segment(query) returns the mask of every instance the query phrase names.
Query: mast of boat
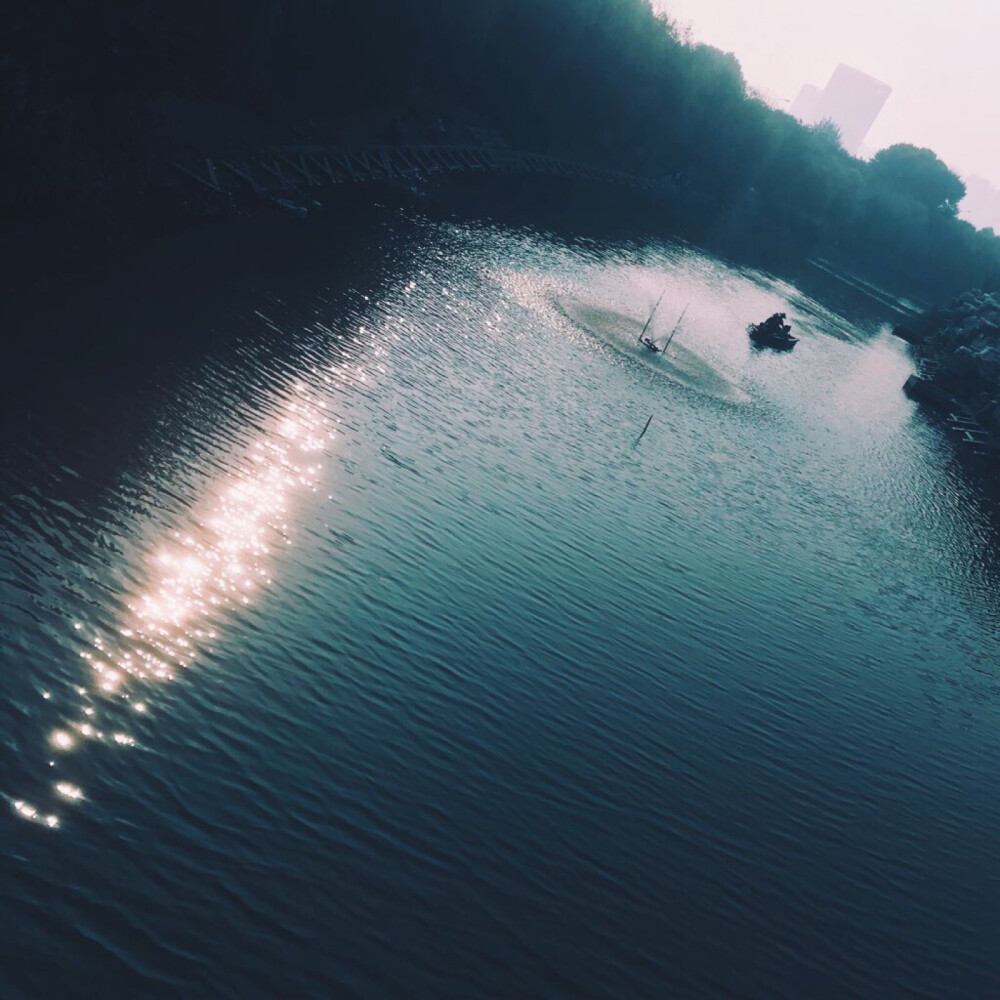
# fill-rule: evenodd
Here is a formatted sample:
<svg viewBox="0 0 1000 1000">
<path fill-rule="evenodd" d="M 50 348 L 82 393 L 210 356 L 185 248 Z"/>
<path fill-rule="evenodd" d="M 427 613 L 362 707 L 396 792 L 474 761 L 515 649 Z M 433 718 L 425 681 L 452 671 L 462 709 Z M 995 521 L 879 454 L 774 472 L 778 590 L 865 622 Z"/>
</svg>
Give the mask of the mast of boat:
<svg viewBox="0 0 1000 1000">
<path fill-rule="evenodd" d="M 669 345 L 680 326 L 683 319 L 689 307 L 690 303 L 688 303 L 685 307 L 662 349 L 664 353 Z"/>
<path fill-rule="evenodd" d="M 639 336 L 638 341 L 642 342 L 643 337 L 649 327 L 655 313 L 666 292 L 667 288 L 665 287 L 653 308 Z"/>
</svg>

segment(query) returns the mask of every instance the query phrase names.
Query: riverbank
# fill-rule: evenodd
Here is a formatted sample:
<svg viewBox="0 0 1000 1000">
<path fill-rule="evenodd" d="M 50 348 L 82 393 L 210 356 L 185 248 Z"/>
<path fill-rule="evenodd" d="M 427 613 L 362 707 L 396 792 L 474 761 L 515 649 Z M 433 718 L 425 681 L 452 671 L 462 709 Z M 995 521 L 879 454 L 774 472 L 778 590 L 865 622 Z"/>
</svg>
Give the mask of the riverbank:
<svg viewBox="0 0 1000 1000">
<path fill-rule="evenodd" d="M 959 442 L 968 450 L 988 461 L 991 475 L 995 476 L 1000 446 L 1000 295 L 973 288 L 940 307 L 929 310 L 896 327 L 894 332 L 912 345 L 918 361 L 919 372 L 908 380 L 904 388 L 907 394 L 942 414 Z"/>
</svg>

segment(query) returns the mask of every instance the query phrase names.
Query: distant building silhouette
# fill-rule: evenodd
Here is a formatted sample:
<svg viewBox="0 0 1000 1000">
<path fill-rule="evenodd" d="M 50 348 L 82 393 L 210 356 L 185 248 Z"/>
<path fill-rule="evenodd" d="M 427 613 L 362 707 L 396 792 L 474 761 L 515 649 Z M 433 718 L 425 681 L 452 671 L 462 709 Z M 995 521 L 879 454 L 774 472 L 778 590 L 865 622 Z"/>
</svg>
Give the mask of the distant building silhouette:
<svg viewBox="0 0 1000 1000">
<path fill-rule="evenodd" d="M 831 120 L 839 130 L 842 144 L 848 152 L 855 154 L 891 93 L 891 87 L 859 70 L 840 63 L 822 91 L 809 83 L 803 86 L 790 108 L 790 113 L 808 126 L 824 120 Z"/>
<path fill-rule="evenodd" d="M 814 125 L 822 119 L 821 110 L 823 91 L 811 84 L 804 84 L 789 109 L 790 113 L 804 124 L 809 125 Z"/>
</svg>

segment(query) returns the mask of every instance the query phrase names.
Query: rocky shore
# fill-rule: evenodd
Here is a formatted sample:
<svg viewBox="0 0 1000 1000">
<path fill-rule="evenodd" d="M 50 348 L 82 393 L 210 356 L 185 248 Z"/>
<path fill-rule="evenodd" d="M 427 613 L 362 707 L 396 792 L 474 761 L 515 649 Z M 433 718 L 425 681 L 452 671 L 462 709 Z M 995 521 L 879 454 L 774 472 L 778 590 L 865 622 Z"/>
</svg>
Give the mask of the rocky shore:
<svg viewBox="0 0 1000 1000">
<path fill-rule="evenodd" d="M 929 310 L 902 326 L 895 327 L 894 333 L 914 345 L 920 373 L 909 378 L 903 389 L 912 397 L 947 414 L 955 424 L 963 425 L 962 437 L 979 451 L 997 456 L 1000 452 L 1000 292 L 988 293 L 975 289 L 963 293 L 943 306 Z"/>
</svg>

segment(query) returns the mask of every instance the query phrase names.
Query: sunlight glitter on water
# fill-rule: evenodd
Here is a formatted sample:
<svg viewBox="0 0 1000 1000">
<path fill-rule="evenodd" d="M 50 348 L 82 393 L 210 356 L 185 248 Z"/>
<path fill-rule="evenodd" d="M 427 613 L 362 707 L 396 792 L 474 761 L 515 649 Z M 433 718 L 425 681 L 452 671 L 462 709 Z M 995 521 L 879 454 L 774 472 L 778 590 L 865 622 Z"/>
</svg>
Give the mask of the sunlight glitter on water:
<svg viewBox="0 0 1000 1000">
<path fill-rule="evenodd" d="M 33 805 L 22 800 L 18 800 L 13 803 L 14 811 L 20 818 L 55 829 L 59 826 L 59 817 L 54 814 L 43 814 Z"/>
<path fill-rule="evenodd" d="M 97 695 L 144 715 L 149 709 L 148 698 L 131 699 L 136 685 L 174 680 L 178 669 L 191 667 L 216 639 L 228 613 L 237 607 L 249 605 L 260 590 L 270 584 L 275 547 L 288 544 L 294 497 L 315 490 L 336 433 L 325 403 L 312 397 L 307 387 L 299 383 L 278 409 L 269 429 L 247 448 L 236 470 L 210 486 L 202 503 L 192 505 L 180 528 L 151 548 L 147 563 L 146 586 L 125 600 L 126 616 L 113 631 L 91 633 L 82 622 L 73 622 L 73 629 L 87 645 L 78 654 L 90 666 L 90 685 L 74 688 L 83 701 L 78 718 L 65 718 L 48 735 L 49 746 L 65 756 L 89 741 L 133 749 L 138 743 L 133 735 L 118 728 L 105 733 L 98 720 L 100 711 L 91 703 Z M 59 818 L 20 798 L 12 803 L 16 814 L 26 820 L 57 828 Z M 82 789 L 70 781 L 57 781 L 52 788 L 61 801 L 78 802 L 85 797 Z M 43 700 L 50 700 L 51 692 L 43 691 Z"/>
</svg>

